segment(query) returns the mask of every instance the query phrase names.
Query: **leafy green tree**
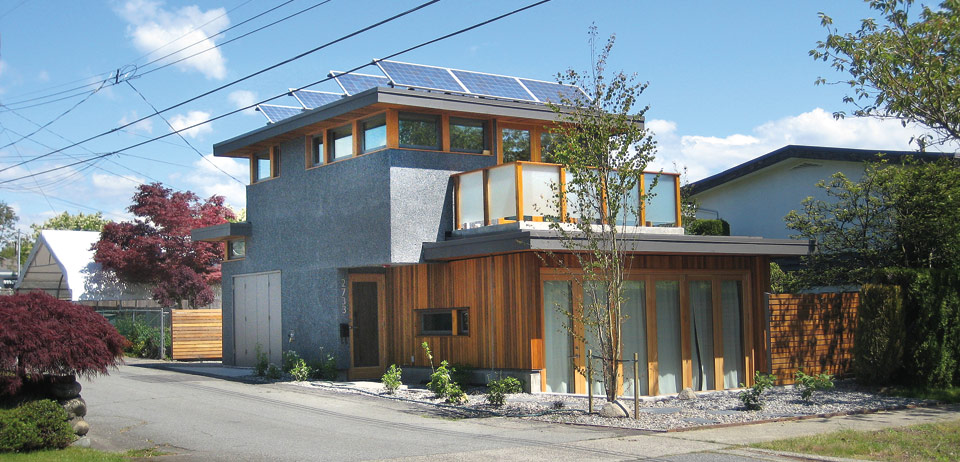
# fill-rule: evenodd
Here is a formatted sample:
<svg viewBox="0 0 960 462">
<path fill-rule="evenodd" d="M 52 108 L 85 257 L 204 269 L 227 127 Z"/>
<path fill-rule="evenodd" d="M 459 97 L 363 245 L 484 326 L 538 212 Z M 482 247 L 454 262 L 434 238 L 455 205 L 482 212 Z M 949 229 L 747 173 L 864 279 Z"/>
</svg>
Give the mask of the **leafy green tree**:
<svg viewBox="0 0 960 462">
<path fill-rule="evenodd" d="M 798 273 L 799 282 L 804 286 L 858 284 L 871 282 L 876 269 L 893 267 L 938 269 L 957 268 L 960 262 L 960 163 L 956 159 L 945 158 L 932 162 L 906 161 L 903 166 L 874 162 L 868 163 L 863 177 L 858 181 L 851 180 L 842 173 L 834 174 L 829 181 L 821 181 L 818 185 L 827 195 L 827 200 L 806 198 L 800 211 L 792 211 L 785 218 L 788 228 L 798 231 L 796 237 L 815 240 L 818 250 L 807 258 L 806 267 Z"/>
<path fill-rule="evenodd" d="M 628 255 L 629 247 L 621 226 L 639 226 L 640 209 L 638 188 L 643 170 L 655 155 L 655 142 L 641 121 L 648 107 L 638 107 L 638 100 L 647 85 L 622 72 L 608 73 L 605 67 L 616 37 L 611 36 L 597 54 L 597 34 L 596 27 L 590 27 L 590 43 L 594 56 L 593 68 L 584 72 L 568 70 L 557 79 L 562 83 L 579 85 L 590 97 L 563 98 L 561 105 L 550 105 L 557 115 L 551 160 L 564 164 L 569 175 L 564 190 L 554 187 L 553 205 L 558 211 L 564 202 L 572 224 L 555 220 L 549 225 L 557 233 L 563 246 L 577 262 L 570 276 L 580 279 L 585 291 L 583 306 L 570 313 L 572 325 L 581 325 L 600 360 L 607 398 L 614 401 L 621 372 L 618 364 L 622 354 L 621 326 L 625 317 L 623 313 L 625 275 L 629 264 Z M 562 258 L 554 258 L 560 266 L 564 265 Z M 577 337 L 576 328 L 570 332 Z"/>
<path fill-rule="evenodd" d="M 934 132 L 915 139 L 922 146 L 960 141 L 960 85 L 956 84 L 960 71 L 960 0 L 944 0 L 937 9 L 922 5 L 919 13 L 910 10 L 914 0 L 868 0 L 869 7 L 883 16 L 881 24 L 872 18 L 862 20 L 860 28 L 853 33 L 840 33 L 826 14 L 820 13 L 821 23 L 828 31 L 827 38 L 809 52 L 813 58 L 827 62 L 836 70 L 851 75 L 848 80 L 829 82 L 821 77 L 816 80 L 818 84 L 836 83 L 849 85 L 853 93 L 844 97 L 844 102 L 855 105 L 854 115 L 901 119 L 905 123 L 912 122 L 927 126 Z M 845 112 L 836 112 L 835 117 L 843 117 Z"/>
<path fill-rule="evenodd" d="M 19 219 L 12 207 L 4 202 L 0 201 L 0 250 L 0 259 L 7 260 L 14 260 L 17 254 L 16 241 L 16 224 Z M 16 269 L 15 263 L 12 269 Z"/>
</svg>

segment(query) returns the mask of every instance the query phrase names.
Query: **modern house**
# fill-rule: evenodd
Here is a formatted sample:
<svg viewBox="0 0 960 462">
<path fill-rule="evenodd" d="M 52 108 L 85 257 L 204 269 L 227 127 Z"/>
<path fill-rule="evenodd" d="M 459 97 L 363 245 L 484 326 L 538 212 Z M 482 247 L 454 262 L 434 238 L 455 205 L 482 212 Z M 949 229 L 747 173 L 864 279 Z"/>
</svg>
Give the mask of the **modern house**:
<svg viewBox="0 0 960 462">
<path fill-rule="evenodd" d="M 794 145 L 788 145 L 709 177 L 690 184 L 688 190 L 691 197 L 696 200 L 699 206 L 697 217 L 707 219 L 722 218 L 730 224 L 730 233 L 734 235 L 757 236 L 780 239 L 788 238 L 794 233 L 785 226 L 784 218 L 790 211 L 802 209 L 802 201 L 808 197 L 826 199 L 824 191 L 816 186 L 819 181 L 828 181 L 833 174 L 841 172 L 856 182 L 863 176 L 865 162 L 877 160 L 880 153 L 890 163 L 901 163 L 906 155 L 919 160 L 933 160 L 949 154 L 880 150 L 872 150 Z"/>
<path fill-rule="evenodd" d="M 292 349 L 305 356 L 333 354 L 351 378 L 378 377 L 391 363 L 403 366 L 406 375 L 430 366 L 419 344 L 428 342 L 436 358 L 521 377 L 532 392 L 585 393 L 588 385 L 575 366 L 584 364 L 585 346 L 564 329 L 563 309 L 570 310 L 585 296 L 569 271 L 540 256 L 549 251 L 572 262 L 543 216 L 565 216 L 565 211 L 550 209 L 551 185 L 566 182 L 564 166 L 550 162 L 550 131 L 559 116 L 544 103 L 580 89 L 535 80 L 379 60 L 380 76 L 332 72 L 343 93 L 291 91 L 297 105 L 260 107 L 270 121 L 269 125 L 214 145 L 214 155 L 250 160 L 250 184 L 247 188 L 247 221 L 193 230 L 193 239 L 224 242 L 227 258 L 223 265 L 223 359 L 226 364 L 251 365 L 258 345 L 276 363 L 282 350 Z M 672 394 L 683 388 L 722 389 L 749 383 L 755 369 L 767 369 L 763 294 L 768 286 L 769 257 L 806 254 L 807 242 L 738 237 L 685 236 L 680 224 L 677 175 L 660 174 L 655 194 L 634 223 L 622 223 L 631 256 L 623 351 L 640 353 L 640 394 Z M 648 186 L 656 172 L 643 178 Z M 634 394 L 628 382 L 623 393 Z"/>
</svg>

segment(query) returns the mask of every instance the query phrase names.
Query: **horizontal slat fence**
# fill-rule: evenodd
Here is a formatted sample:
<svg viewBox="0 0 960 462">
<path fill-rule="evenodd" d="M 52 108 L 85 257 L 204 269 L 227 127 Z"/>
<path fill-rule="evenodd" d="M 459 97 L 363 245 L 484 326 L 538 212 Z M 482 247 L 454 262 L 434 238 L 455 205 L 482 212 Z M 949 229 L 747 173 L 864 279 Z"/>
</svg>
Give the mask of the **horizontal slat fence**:
<svg viewBox="0 0 960 462">
<path fill-rule="evenodd" d="M 172 356 L 174 360 L 222 359 L 222 313 L 220 309 L 174 309 L 172 313 Z"/>
<path fill-rule="evenodd" d="M 801 367 L 806 374 L 828 373 L 835 375 L 843 375 L 851 371 L 853 356 L 854 333 L 856 326 L 856 315 L 859 304 L 859 293 L 844 293 L 798 294 L 769 294 L 769 335 L 771 370 L 780 384 L 790 384 L 795 382 L 795 372 Z"/>
</svg>

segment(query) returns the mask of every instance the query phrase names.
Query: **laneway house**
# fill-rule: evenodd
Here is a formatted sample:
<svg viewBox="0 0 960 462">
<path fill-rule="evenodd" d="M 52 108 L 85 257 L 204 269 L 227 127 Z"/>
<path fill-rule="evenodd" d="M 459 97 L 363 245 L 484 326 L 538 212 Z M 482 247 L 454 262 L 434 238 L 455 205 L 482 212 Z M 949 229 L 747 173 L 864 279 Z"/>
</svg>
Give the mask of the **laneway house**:
<svg viewBox="0 0 960 462">
<path fill-rule="evenodd" d="M 307 357 L 332 354 L 352 378 L 377 378 L 391 363 L 401 365 L 406 373 L 430 366 L 419 345 L 426 340 L 437 358 L 471 366 L 480 372 L 498 371 L 520 377 L 533 392 L 586 393 L 587 383 L 574 366 L 583 363 L 584 347 L 565 330 L 562 312 L 582 298 L 582 288 L 537 254 L 546 250 L 563 253 L 560 241 L 537 212 L 549 209 L 550 184 L 564 181 L 562 165 L 550 163 L 550 127 L 557 116 L 543 102 L 579 89 L 541 81 L 385 61 L 376 63 L 383 75 L 331 73 L 344 91 L 340 94 L 306 91 L 290 92 L 295 105 L 260 105 L 269 125 L 214 145 L 214 155 L 250 160 L 250 184 L 247 188 L 247 221 L 194 230 L 194 239 L 225 242 L 227 260 L 223 265 L 223 355 L 225 364 L 253 365 L 257 344 L 277 363 L 282 350 L 292 349 Z M 629 276 L 624 352 L 641 354 L 640 393 L 646 395 L 677 393 L 681 388 L 722 389 L 750 382 L 754 371 L 766 368 L 763 296 L 768 287 L 769 257 L 806 254 L 808 242 L 740 237 L 684 236 L 680 220 L 678 175 L 664 173 L 638 221 L 625 229 L 635 252 Z M 634 394 L 627 382 L 623 392 Z"/>
</svg>

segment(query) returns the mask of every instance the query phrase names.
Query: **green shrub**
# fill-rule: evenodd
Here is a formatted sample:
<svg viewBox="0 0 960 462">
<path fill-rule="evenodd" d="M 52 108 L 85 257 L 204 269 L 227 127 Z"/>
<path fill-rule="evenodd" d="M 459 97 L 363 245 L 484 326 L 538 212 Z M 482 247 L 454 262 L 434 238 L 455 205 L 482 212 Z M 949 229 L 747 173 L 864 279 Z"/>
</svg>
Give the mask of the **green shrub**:
<svg viewBox="0 0 960 462">
<path fill-rule="evenodd" d="M 501 406 L 505 403 L 505 399 L 507 394 L 522 392 L 522 383 L 517 379 L 513 377 L 507 377 L 488 382 L 487 399 L 488 403 L 497 406 Z"/>
<path fill-rule="evenodd" d="M 401 386 L 402 382 L 401 378 L 402 374 L 402 369 L 395 364 L 392 364 L 388 370 L 382 375 L 381 381 L 388 393 L 391 394 L 395 393 L 397 389 Z"/>
<path fill-rule="evenodd" d="M 447 390 L 453 382 L 452 381 L 448 364 L 446 360 L 442 360 L 440 365 L 430 376 L 430 380 L 427 385 L 428 389 L 435 393 L 437 398 L 442 398 L 447 396 Z"/>
<path fill-rule="evenodd" d="M 287 373 L 290 373 L 293 368 L 298 365 L 298 364 L 301 359 L 297 352 L 293 350 L 287 350 L 282 353 L 282 370 Z"/>
<path fill-rule="evenodd" d="M 282 378 L 283 372 L 281 368 L 271 362 L 266 369 L 266 378 L 270 379 L 275 380 Z"/>
<path fill-rule="evenodd" d="M 0 452 L 44 449 L 63 448 L 70 444 L 75 438 L 72 428 L 68 422 L 67 414 L 63 407 L 51 400 L 39 400 L 26 403 L 16 408 L 5 410 L 0 410 Z"/>
<path fill-rule="evenodd" d="M 747 410 L 758 411 L 762 409 L 763 405 L 763 392 L 773 386 L 775 377 L 771 374 L 764 374 L 757 370 L 754 377 L 754 385 L 739 393 L 738 397 L 745 406 Z M 745 387 L 745 384 L 741 383 L 739 387 Z"/>
<path fill-rule="evenodd" d="M 325 357 L 321 347 L 319 355 L 322 359 L 319 361 L 310 363 L 311 373 L 310 378 L 316 380 L 321 380 L 332 381 L 338 379 L 338 371 L 336 361 L 332 354 L 327 354 Z"/>
<path fill-rule="evenodd" d="M 153 327 L 142 320 L 135 321 L 130 317 L 120 317 L 115 322 L 115 326 L 118 332 L 130 342 L 128 346 L 124 349 L 124 353 L 130 356 L 145 358 L 160 358 L 160 332 L 159 328 Z M 164 328 L 165 353 L 169 357 L 172 351 L 172 334 L 169 328 Z"/>
<path fill-rule="evenodd" d="M 308 365 L 304 359 L 299 358 L 292 368 L 288 371 L 296 381 L 304 381 L 308 379 L 312 374 L 312 368 Z"/>
<path fill-rule="evenodd" d="M 804 401 L 809 403 L 814 393 L 815 392 L 834 388 L 834 384 L 832 375 L 824 373 L 816 375 L 807 375 L 801 369 L 796 371 L 796 388 L 800 390 L 801 397 Z"/>
<path fill-rule="evenodd" d="M 701 235 L 724 236 L 730 236 L 730 230 L 729 223 L 721 219 L 705 220 L 707 219 L 697 219 L 685 225 L 685 233 L 689 235 Z"/>
<path fill-rule="evenodd" d="M 866 284 L 862 287 L 860 293 L 860 303 L 857 313 L 857 326 L 854 337 L 853 358 L 853 372 L 860 383 L 871 385 L 888 385 L 900 371 L 903 357 L 904 325 L 901 291 L 898 286 Z"/>
<path fill-rule="evenodd" d="M 464 391 L 460 387 L 455 384 L 451 384 L 448 388 L 446 394 L 445 402 L 452 404 L 461 404 L 466 403 L 468 399 Z"/>
<path fill-rule="evenodd" d="M 451 380 L 462 389 L 466 389 L 471 383 L 474 368 L 468 364 L 460 363 L 456 363 L 452 365 L 450 372 Z"/>
<path fill-rule="evenodd" d="M 254 374 L 259 377 L 265 377 L 267 373 L 269 362 L 267 355 L 262 350 L 261 344 L 257 343 L 255 348 L 255 352 L 256 360 L 254 367 Z"/>
</svg>

